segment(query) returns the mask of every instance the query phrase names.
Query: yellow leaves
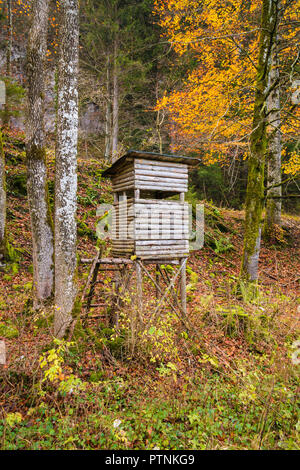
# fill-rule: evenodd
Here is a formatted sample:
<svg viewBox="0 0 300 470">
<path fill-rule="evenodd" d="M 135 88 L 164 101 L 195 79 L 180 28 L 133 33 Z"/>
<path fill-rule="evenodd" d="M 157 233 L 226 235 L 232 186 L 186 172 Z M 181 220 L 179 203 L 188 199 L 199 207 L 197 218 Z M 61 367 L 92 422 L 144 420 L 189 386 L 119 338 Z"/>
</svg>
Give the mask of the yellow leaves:
<svg viewBox="0 0 300 470">
<path fill-rule="evenodd" d="M 282 165 L 284 173 L 288 175 L 295 176 L 300 174 L 300 156 L 299 152 L 295 151 L 291 154 L 289 161 L 285 163 Z"/>
<path fill-rule="evenodd" d="M 23 418 L 21 413 L 17 412 L 13 413 L 7 413 L 6 418 L 6 423 L 11 427 L 12 427 L 21 422 Z"/>
<path fill-rule="evenodd" d="M 175 90 L 164 96 L 157 102 L 155 110 L 166 109 L 171 123 L 172 151 L 201 152 L 202 158 L 208 164 L 218 161 L 225 162 L 235 154 L 247 158 L 247 143 L 251 132 L 253 111 L 254 91 L 259 35 L 258 19 L 261 8 L 261 0 L 252 0 L 249 5 L 241 0 L 202 0 L 201 5 L 198 0 L 155 0 L 154 9 L 164 36 L 172 45 L 177 54 L 192 53 L 197 65 L 189 74 L 180 90 Z M 292 22 L 297 17 L 295 5 L 286 8 L 286 27 L 282 30 L 283 40 L 290 46 L 283 50 L 283 61 L 296 54 L 294 38 L 297 34 Z M 295 134 L 297 128 L 295 111 L 282 125 L 283 135 Z M 299 172 L 299 156 L 292 155 L 289 163 L 284 165 L 285 172 L 294 175 Z"/>
</svg>

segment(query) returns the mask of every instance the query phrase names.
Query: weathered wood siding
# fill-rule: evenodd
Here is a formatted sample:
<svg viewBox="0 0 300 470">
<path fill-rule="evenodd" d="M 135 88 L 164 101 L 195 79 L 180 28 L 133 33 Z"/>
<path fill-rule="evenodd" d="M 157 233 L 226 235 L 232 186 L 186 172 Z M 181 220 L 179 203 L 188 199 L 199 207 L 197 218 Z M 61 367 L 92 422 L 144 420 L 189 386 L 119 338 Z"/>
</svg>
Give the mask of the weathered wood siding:
<svg viewBox="0 0 300 470">
<path fill-rule="evenodd" d="M 115 203 L 114 206 L 112 221 L 112 254 L 115 256 L 126 256 L 133 255 L 135 246 L 134 241 L 134 210 L 133 199 L 124 198 Z"/>
<path fill-rule="evenodd" d="M 152 161 L 140 159 L 134 159 L 134 169 L 135 189 L 148 190 L 152 190 L 178 192 L 186 192 L 188 188 L 188 170 L 187 165 L 176 163 L 157 161 Z"/>
<path fill-rule="evenodd" d="M 135 224 L 135 254 L 139 257 L 143 258 L 158 257 L 179 257 L 188 254 L 188 232 L 189 228 L 188 211 L 188 204 L 177 201 L 152 200 L 146 199 L 140 199 L 134 204 Z"/>
<path fill-rule="evenodd" d="M 134 189 L 135 184 L 134 173 L 134 163 L 132 162 L 126 162 L 125 164 L 120 167 L 118 173 L 112 176 L 112 186 L 113 192 L 118 192 L 125 191 L 130 189 Z"/>
<path fill-rule="evenodd" d="M 126 190 L 128 195 L 128 191 L 137 189 L 142 190 L 144 194 L 148 191 L 154 195 L 156 191 L 183 193 L 188 190 L 188 168 L 186 164 L 142 159 L 137 157 L 134 161 L 126 162 L 118 169 L 118 173 L 112 176 L 113 191 L 118 194 L 118 201 L 114 203 L 112 245 L 112 256 L 129 256 L 134 254 L 138 257 L 145 259 L 156 258 L 178 258 L 187 255 L 189 250 L 188 237 L 189 224 L 188 209 L 188 204 L 183 202 L 158 199 L 129 198 L 125 196 Z"/>
<path fill-rule="evenodd" d="M 188 204 L 177 201 L 152 200 L 148 199 L 140 199 L 135 202 L 132 198 L 114 203 L 112 243 L 113 247 L 112 254 L 118 256 L 124 256 L 134 254 L 139 257 L 145 258 L 156 257 L 180 257 L 188 254 L 188 232 L 189 228 L 188 211 Z"/>
</svg>

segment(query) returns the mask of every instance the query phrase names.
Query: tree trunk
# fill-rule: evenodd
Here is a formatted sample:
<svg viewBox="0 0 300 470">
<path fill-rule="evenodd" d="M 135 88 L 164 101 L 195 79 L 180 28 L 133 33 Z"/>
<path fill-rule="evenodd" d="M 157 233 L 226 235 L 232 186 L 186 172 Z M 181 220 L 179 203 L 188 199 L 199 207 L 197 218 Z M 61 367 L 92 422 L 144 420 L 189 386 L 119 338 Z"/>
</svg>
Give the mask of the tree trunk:
<svg viewBox="0 0 300 470">
<path fill-rule="evenodd" d="M 77 184 L 77 148 L 78 126 L 78 92 L 77 88 L 78 72 L 79 9 L 78 0 L 65 0 L 61 5 L 59 44 L 57 130 L 56 167 L 55 200 L 55 298 L 56 310 L 54 322 L 54 334 L 59 338 L 63 337 L 72 320 L 72 313 L 76 292 L 75 282 L 76 264 L 76 247 L 77 237 L 76 228 Z"/>
<path fill-rule="evenodd" d="M 267 106 L 268 112 L 269 134 L 268 138 L 267 169 L 268 172 L 267 177 L 267 198 L 265 222 L 264 227 L 264 236 L 267 240 L 271 239 L 275 232 L 275 226 L 281 226 L 281 197 L 282 193 L 281 182 L 281 127 L 280 104 L 279 62 L 278 59 L 278 38 L 277 36 L 272 48 L 272 66 L 270 74 L 270 87 L 272 90 L 269 95 Z"/>
<path fill-rule="evenodd" d="M 271 52 L 272 46 L 276 37 L 278 24 L 279 0 L 263 0 L 258 64 L 252 131 L 250 139 L 250 154 L 248 164 L 248 180 L 245 207 L 245 230 L 243 251 L 241 273 L 241 277 L 247 281 L 256 281 L 258 277 L 258 262 L 260 249 L 261 229 L 261 222 L 263 206 L 264 188 L 264 177 L 265 155 L 267 143 L 266 131 L 267 115 L 266 105 L 270 89 Z"/>
<path fill-rule="evenodd" d="M 11 76 L 11 59 L 12 51 L 13 29 L 13 22 L 12 9 L 11 0 L 7 0 L 7 27 L 8 31 L 7 35 L 6 54 L 6 75 L 9 79 Z M 3 121 L 3 126 L 8 128 L 10 120 L 10 111 L 9 98 L 10 97 L 6 96 L 6 101 L 4 106 Z"/>
<path fill-rule="evenodd" d="M 12 15 L 11 0 L 7 0 L 7 4 L 8 24 L 8 36 L 7 40 L 6 61 L 6 74 L 8 77 L 11 76 L 11 64 L 12 46 L 13 30 L 12 32 L 13 26 L 12 19 Z"/>
<path fill-rule="evenodd" d="M 45 61 L 47 46 L 47 33 L 49 0 L 35 0 L 33 5 L 32 20 L 28 41 L 26 72 L 28 84 L 27 107 L 27 139 L 26 146 L 27 168 L 27 185 L 32 234 L 33 256 L 34 302 L 34 307 L 39 308 L 50 298 L 53 292 L 54 275 L 53 264 L 53 229 L 48 195 L 44 119 L 44 95 L 45 73 Z"/>
<path fill-rule="evenodd" d="M 106 106 L 106 111 L 105 132 L 105 158 L 110 161 L 111 143 L 111 77 L 110 64 L 110 60 L 109 51 L 107 54 L 107 59 L 106 82 L 106 89 L 107 93 Z"/>
<path fill-rule="evenodd" d="M 114 55 L 113 78 L 113 118 L 112 141 L 112 162 L 116 160 L 118 156 L 118 145 L 119 123 L 119 88 L 118 65 L 117 59 L 118 51 L 118 41 L 117 36 L 114 41 Z"/>
<path fill-rule="evenodd" d="M 5 167 L 5 157 L 3 147 L 3 139 L 1 129 L 0 132 L 0 262 L 5 259 L 7 243 L 6 242 L 6 188 Z"/>
</svg>

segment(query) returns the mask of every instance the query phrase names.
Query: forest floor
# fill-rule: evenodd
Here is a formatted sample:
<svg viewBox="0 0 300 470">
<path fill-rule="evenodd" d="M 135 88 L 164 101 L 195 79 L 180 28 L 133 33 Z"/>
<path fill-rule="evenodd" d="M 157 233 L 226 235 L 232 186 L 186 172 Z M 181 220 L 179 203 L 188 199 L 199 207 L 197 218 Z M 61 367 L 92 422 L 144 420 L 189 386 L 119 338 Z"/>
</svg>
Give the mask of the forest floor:
<svg viewBox="0 0 300 470">
<path fill-rule="evenodd" d="M 78 322 L 70 341 L 55 342 L 51 334 L 53 308 L 36 313 L 31 308 L 32 269 L 30 225 L 26 193 L 26 171 L 22 136 L 10 134 L 6 143 L 8 202 L 8 235 L 12 248 L 12 262 L 0 268 L 0 338 L 6 342 L 7 364 L 0 367 L 0 449 L 299 449 L 299 368 L 295 346 L 299 329 L 300 306 L 299 283 L 300 217 L 283 215 L 284 237 L 272 246 L 262 245 L 258 295 L 254 298 L 246 288 L 236 289 L 240 266 L 243 235 L 243 211 L 219 209 L 206 202 L 206 234 L 204 248 L 192 253 L 188 261 L 188 329 L 166 304 L 155 324 L 148 319 L 147 327 L 139 331 L 135 323 L 134 308 L 129 297 L 124 297 L 118 328 L 110 328 L 107 321 L 110 305 L 92 309 L 84 325 Z M 96 252 L 96 209 L 100 203 L 111 203 L 110 183 L 101 179 L 101 166 L 97 160 L 79 159 L 78 258 L 92 258 Z M 144 280 L 145 319 L 154 307 L 154 289 L 149 280 Z M 53 150 L 48 152 L 50 201 L 53 207 L 54 169 Z M 82 290 L 88 274 L 88 265 L 79 264 L 78 287 Z M 102 274 L 103 288 L 108 297 L 111 293 L 113 273 Z"/>
</svg>

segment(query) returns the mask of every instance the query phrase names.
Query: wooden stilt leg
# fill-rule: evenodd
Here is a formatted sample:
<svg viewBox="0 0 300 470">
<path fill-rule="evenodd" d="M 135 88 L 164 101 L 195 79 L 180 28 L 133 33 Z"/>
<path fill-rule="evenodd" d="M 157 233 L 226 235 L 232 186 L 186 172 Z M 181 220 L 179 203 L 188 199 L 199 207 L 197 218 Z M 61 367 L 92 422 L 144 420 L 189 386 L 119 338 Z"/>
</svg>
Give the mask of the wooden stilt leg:
<svg viewBox="0 0 300 470">
<path fill-rule="evenodd" d="M 109 321 L 110 326 L 118 328 L 118 309 L 120 302 L 119 296 L 120 294 L 119 290 L 120 284 L 120 278 L 121 274 L 119 270 L 116 274 L 114 285 L 114 290 L 110 314 Z"/>
<path fill-rule="evenodd" d="M 181 270 L 180 283 L 181 303 L 184 314 L 186 314 L 187 310 L 186 301 L 186 262 L 187 262 L 186 258 L 183 258 L 181 261 Z"/>
<path fill-rule="evenodd" d="M 83 300 L 85 295 L 88 288 L 89 288 L 89 291 L 87 297 L 87 301 L 85 309 L 86 311 L 85 317 L 83 321 L 84 324 L 90 310 L 93 297 L 99 269 L 100 267 L 100 261 L 102 257 L 104 248 L 101 245 L 98 255 L 96 256 L 91 269 L 85 289 L 82 296 L 82 302 Z"/>
</svg>

